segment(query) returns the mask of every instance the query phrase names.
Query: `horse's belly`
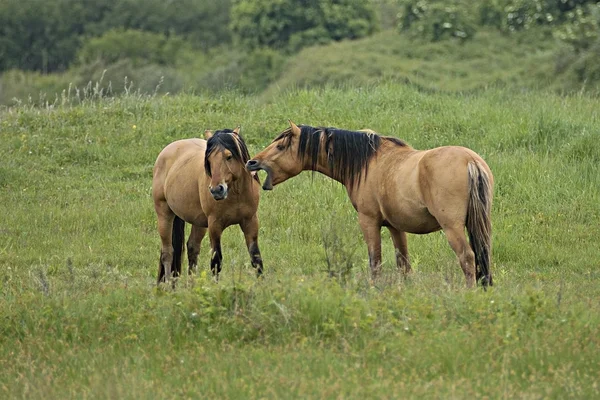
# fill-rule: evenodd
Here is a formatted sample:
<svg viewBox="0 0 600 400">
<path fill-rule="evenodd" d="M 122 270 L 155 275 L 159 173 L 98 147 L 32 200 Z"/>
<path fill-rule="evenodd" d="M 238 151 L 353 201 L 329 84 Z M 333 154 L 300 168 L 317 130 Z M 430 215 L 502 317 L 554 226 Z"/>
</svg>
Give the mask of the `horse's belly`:
<svg viewBox="0 0 600 400">
<path fill-rule="evenodd" d="M 439 222 L 428 212 L 427 208 L 413 208 L 407 209 L 400 208 L 384 213 L 384 225 L 389 225 L 400 231 L 416 234 L 424 234 L 436 231 L 440 229 Z"/>
<path fill-rule="evenodd" d="M 167 200 L 167 201 L 170 208 L 174 213 L 188 223 L 200 226 L 207 226 L 208 222 L 207 218 L 203 211 L 200 203 L 197 199 L 194 202 L 191 197 L 186 197 L 174 195 Z"/>
</svg>

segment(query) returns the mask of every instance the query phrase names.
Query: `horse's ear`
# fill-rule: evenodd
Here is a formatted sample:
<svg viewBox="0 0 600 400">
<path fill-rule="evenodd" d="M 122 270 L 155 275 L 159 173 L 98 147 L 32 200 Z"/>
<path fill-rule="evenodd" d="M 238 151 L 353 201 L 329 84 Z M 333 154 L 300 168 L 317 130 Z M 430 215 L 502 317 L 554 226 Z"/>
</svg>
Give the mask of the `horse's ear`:
<svg viewBox="0 0 600 400">
<path fill-rule="evenodd" d="M 288 120 L 293 134 L 297 136 L 298 136 L 301 134 L 301 130 L 295 123 L 290 120 Z"/>
<path fill-rule="evenodd" d="M 213 132 L 210 130 L 205 130 L 204 134 L 204 138 L 207 140 L 208 140 L 213 136 Z"/>
<path fill-rule="evenodd" d="M 235 135 L 239 135 L 241 128 L 242 127 L 238 125 L 233 131 L 233 132 Z"/>
</svg>

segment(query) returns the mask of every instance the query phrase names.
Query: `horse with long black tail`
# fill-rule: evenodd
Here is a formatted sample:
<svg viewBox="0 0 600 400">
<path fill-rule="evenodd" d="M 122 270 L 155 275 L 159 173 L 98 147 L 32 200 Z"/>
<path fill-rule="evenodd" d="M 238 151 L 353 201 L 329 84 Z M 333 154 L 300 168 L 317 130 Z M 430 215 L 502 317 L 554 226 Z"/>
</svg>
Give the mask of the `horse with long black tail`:
<svg viewBox="0 0 600 400">
<path fill-rule="evenodd" d="M 480 156 L 468 148 L 456 146 L 447 146 L 426 150 L 416 150 L 400 139 L 381 136 L 370 130 L 356 131 L 296 125 L 290 121 L 290 126 L 276 137 L 272 143 L 245 164 L 250 171 L 264 170 L 268 174 L 262 188 L 268 190 L 305 170 L 317 171 L 343 184 L 354 207 L 358 213 L 358 219 L 368 250 L 371 273 L 375 279 L 381 271 L 381 228 L 385 226 L 389 229 L 396 252 L 397 267 L 405 274 L 411 270 L 407 246 L 407 233 L 422 234 L 443 230 L 451 247 L 457 255 L 469 288 L 479 281 L 485 287 L 493 284 L 490 267 L 491 257 L 491 210 L 494 180 L 490 168 Z M 469 237 L 467 242 L 465 227 Z"/>
<path fill-rule="evenodd" d="M 244 234 L 252 265 L 256 269 L 257 275 L 262 275 L 263 265 L 258 245 L 258 236 L 259 224 L 257 214 L 259 200 L 260 184 L 257 176 L 246 169 L 245 164 L 250 157 L 245 143 L 237 128 L 205 132 L 205 139 L 187 139 L 175 141 L 164 148 L 158 156 L 153 171 L 152 193 L 158 221 L 158 229 L 161 240 L 161 252 L 158 275 L 158 283 L 180 276 L 184 242 L 184 229 L 186 221 L 193 225 L 187 243 L 189 269 L 190 273 L 196 269 L 201 242 L 208 230 L 211 248 L 211 271 L 217 279 L 222 265 L 221 236 L 224 229 L 231 225 L 239 225 Z"/>
</svg>

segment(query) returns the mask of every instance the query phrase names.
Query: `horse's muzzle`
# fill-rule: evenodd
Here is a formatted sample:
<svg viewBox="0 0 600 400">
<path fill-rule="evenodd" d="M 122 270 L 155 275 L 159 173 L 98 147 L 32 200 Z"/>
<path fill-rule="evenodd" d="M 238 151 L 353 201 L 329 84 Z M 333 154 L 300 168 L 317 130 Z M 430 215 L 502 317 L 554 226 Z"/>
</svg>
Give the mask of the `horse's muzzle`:
<svg viewBox="0 0 600 400">
<path fill-rule="evenodd" d="M 272 177 L 272 172 L 271 168 L 267 166 L 262 164 L 256 160 L 249 160 L 246 165 L 247 170 L 252 172 L 255 171 L 263 170 L 267 173 L 267 177 L 262 187 L 264 191 L 265 190 L 273 190 Z"/>
<path fill-rule="evenodd" d="M 227 186 L 222 184 L 217 185 L 219 186 L 209 188 L 211 194 L 214 199 L 218 201 L 218 200 L 222 200 L 226 198 L 228 193 Z"/>
</svg>

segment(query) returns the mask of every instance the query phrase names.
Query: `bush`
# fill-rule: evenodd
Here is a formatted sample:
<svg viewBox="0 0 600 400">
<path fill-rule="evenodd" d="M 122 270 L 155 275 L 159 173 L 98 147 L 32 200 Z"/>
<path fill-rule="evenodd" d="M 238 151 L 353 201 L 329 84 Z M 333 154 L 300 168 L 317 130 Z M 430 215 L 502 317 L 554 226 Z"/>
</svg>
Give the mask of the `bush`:
<svg viewBox="0 0 600 400">
<path fill-rule="evenodd" d="M 581 15 L 586 14 L 587 7 L 596 4 L 598 0 L 483 0 L 479 6 L 479 22 L 481 25 L 492 26 L 499 29 L 504 32 L 510 32 L 529 29 L 536 26 L 545 25 L 553 26 L 560 25 L 564 23 L 571 23 Z"/>
<path fill-rule="evenodd" d="M 230 33 L 228 28 L 231 4 L 231 0 L 173 0 L 169 1 L 159 0 L 109 0 L 113 3 L 103 19 L 97 25 L 88 27 L 88 33 L 93 35 L 98 36 L 111 29 L 132 29 L 165 34 L 174 33 L 188 40 L 197 48 L 204 50 L 230 42 Z"/>
<path fill-rule="evenodd" d="M 600 38 L 599 38 L 586 49 L 576 49 L 571 46 L 565 47 L 555 55 L 555 72 L 557 76 L 558 89 L 565 92 L 579 91 L 585 91 L 589 93 L 596 94 L 600 94 Z"/>
<path fill-rule="evenodd" d="M 259 48 L 248 53 L 240 52 L 234 52 L 214 51 L 209 59 L 213 61 L 207 61 L 207 68 L 204 73 L 198 74 L 198 78 L 195 84 L 196 88 L 204 90 L 219 91 L 225 89 L 233 89 L 245 93 L 255 93 L 264 89 L 280 75 L 284 61 L 284 57 L 281 53 L 269 48 Z"/>
<path fill-rule="evenodd" d="M 474 35 L 476 31 L 476 20 L 471 11 L 471 7 L 462 0 L 443 1 L 439 0 L 409 0 L 404 2 L 403 7 L 399 15 L 399 27 L 400 31 L 409 33 L 411 36 L 418 37 L 431 41 L 437 41 L 450 38 L 457 38 L 461 40 L 471 39 Z"/>
<path fill-rule="evenodd" d="M 333 40 L 354 39 L 364 37 L 371 34 L 377 30 L 376 14 L 371 3 L 360 0 L 311 0 L 303 2 L 292 0 L 237 0 L 232 7 L 230 27 L 237 42 L 250 49 L 267 47 L 279 50 L 294 51 L 304 47 L 316 44 L 323 44 Z"/>
<path fill-rule="evenodd" d="M 572 46 L 576 51 L 587 50 L 598 43 L 600 28 L 600 3 L 586 7 L 578 7 L 574 10 L 570 11 L 566 14 L 567 22 L 555 31 L 555 36 Z"/>
<path fill-rule="evenodd" d="M 67 69 L 75 59 L 77 53 L 83 42 L 91 37 L 98 37 L 115 29 L 132 29 L 166 35 L 176 34 L 187 40 L 196 48 L 204 50 L 224 44 L 230 43 L 229 20 L 230 0 L 173 0 L 169 1 L 157 0 L 106 0 L 95 2 L 80 0 L 55 0 L 51 1 L 29 0 L 1 0 L 0 5 L 0 71 L 16 68 L 24 70 L 34 70 L 46 72 L 62 71 Z"/>
<path fill-rule="evenodd" d="M 68 67 L 80 45 L 80 40 L 85 28 L 85 23 L 99 13 L 96 3 L 83 4 L 80 0 L 62 0 L 48 1 L 26 0 L 1 0 L 0 5 L 0 71 L 15 68 L 48 72 L 64 70 Z"/>
<path fill-rule="evenodd" d="M 179 56 L 183 53 L 191 51 L 191 46 L 183 39 L 175 35 L 167 37 L 163 34 L 133 30 L 114 29 L 107 32 L 99 37 L 89 39 L 78 52 L 78 59 L 80 63 L 85 64 L 95 62 L 99 60 L 108 64 L 124 59 L 129 59 L 134 66 L 152 63 L 160 65 L 176 65 Z"/>
</svg>

